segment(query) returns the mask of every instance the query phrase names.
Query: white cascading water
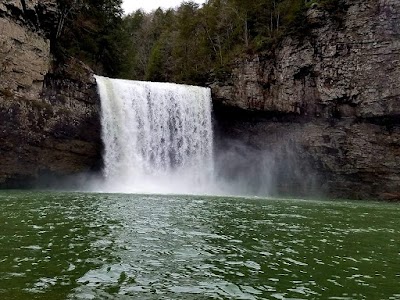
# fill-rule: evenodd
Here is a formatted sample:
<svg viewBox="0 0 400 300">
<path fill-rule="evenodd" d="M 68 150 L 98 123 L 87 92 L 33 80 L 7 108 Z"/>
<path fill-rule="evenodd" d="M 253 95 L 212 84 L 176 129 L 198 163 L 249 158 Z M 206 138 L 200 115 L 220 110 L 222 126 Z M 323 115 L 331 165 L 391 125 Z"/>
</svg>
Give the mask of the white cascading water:
<svg viewBox="0 0 400 300">
<path fill-rule="evenodd" d="M 122 80 L 96 76 L 101 101 L 102 117 L 102 136 L 105 149 L 103 154 L 106 183 L 102 190 L 113 192 L 152 193 L 210 193 L 213 182 L 213 139 L 211 115 L 211 89 L 177 84 Z"/>
</svg>

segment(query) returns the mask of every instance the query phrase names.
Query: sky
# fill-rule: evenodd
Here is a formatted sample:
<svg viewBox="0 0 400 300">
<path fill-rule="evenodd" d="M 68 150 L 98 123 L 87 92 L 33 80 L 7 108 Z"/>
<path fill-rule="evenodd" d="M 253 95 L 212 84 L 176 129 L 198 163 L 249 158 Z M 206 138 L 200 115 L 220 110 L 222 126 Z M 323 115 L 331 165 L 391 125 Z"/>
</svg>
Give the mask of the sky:
<svg viewBox="0 0 400 300">
<path fill-rule="evenodd" d="M 123 4 L 122 7 L 124 10 L 125 14 L 128 14 L 138 9 L 142 8 L 144 11 L 149 12 L 161 6 L 163 8 L 174 8 L 180 5 L 183 1 L 181 0 L 123 0 Z M 205 2 L 207 0 L 195 0 L 193 1 L 200 4 Z"/>
</svg>

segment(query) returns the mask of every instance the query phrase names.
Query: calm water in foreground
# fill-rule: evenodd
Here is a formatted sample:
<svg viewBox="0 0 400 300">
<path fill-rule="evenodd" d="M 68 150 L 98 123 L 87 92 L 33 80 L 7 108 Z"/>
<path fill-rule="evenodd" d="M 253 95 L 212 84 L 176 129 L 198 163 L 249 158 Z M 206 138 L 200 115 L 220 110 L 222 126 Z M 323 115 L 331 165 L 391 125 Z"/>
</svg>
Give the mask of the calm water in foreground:
<svg viewBox="0 0 400 300">
<path fill-rule="evenodd" d="M 224 198 L 181 196 L 150 196 L 105 194 L 15 192 L 0 192 L 0 299 L 239 299 L 400 299 L 400 206 L 383 203 L 276 200 L 249 198 Z"/>
</svg>

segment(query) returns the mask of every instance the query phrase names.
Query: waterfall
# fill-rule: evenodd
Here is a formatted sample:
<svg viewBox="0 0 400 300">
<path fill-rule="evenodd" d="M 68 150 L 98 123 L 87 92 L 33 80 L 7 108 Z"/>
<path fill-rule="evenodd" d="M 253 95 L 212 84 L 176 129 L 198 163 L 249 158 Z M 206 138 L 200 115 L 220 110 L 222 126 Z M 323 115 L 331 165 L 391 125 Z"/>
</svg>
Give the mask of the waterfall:
<svg viewBox="0 0 400 300">
<path fill-rule="evenodd" d="M 96 76 L 101 101 L 102 119 L 102 137 L 105 149 L 103 155 L 105 184 L 103 189 L 113 192 L 153 193 L 208 193 L 213 182 L 213 139 L 211 115 L 211 89 L 177 84 L 122 80 Z"/>
</svg>

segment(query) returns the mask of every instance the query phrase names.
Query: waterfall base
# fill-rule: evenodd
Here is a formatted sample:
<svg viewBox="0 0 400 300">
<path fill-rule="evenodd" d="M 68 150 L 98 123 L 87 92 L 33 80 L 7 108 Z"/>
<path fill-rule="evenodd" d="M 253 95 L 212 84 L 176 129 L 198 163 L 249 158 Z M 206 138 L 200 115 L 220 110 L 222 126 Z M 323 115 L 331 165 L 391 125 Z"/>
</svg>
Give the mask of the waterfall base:
<svg viewBox="0 0 400 300">
<path fill-rule="evenodd" d="M 211 115 L 211 94 L 209 89 L 205 88 L 167 83 L 157 83 L 112 79 L 96 76 L 102 107 L 102 137 L 105 148 L 104 155 L 104 174 L 106 179 L 105 190 L 115 192 L 156 193 L 208 193 L 214 181 L 213 152 L 213 137 Z"/>
</svg>

